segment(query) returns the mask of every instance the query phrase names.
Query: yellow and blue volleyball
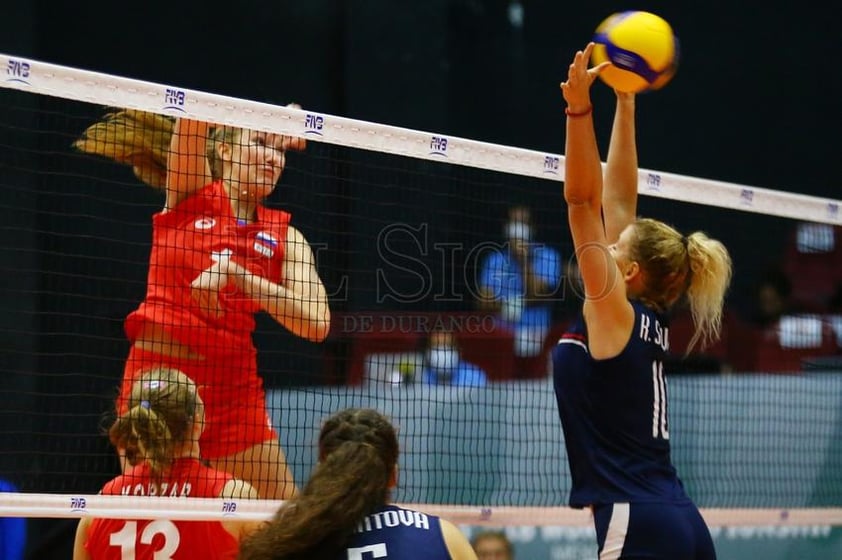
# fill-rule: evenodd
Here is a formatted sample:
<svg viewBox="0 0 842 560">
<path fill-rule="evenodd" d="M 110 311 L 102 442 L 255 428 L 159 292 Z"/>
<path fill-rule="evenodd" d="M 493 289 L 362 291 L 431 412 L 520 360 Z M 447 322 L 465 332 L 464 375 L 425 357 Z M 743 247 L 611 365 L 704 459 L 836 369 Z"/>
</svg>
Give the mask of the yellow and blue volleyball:
<svg viewBox="0 0 842 560">
<path fill-rule="evenodd" d="M 591 61 L 594 66 L 609 60 L 612 64 L 603 69 L 600 76 L 603 81 L 617 91 L 634 93 L 662 88 L 676 73 L 679 52 L 677 39 L 670 24 L 661 17 L 649 12 L 641 11 L 626 11 L 613 14 L 604 20 L 597 28 L 593 39 L 595 46 L 592 52 Z"/>
</svg>

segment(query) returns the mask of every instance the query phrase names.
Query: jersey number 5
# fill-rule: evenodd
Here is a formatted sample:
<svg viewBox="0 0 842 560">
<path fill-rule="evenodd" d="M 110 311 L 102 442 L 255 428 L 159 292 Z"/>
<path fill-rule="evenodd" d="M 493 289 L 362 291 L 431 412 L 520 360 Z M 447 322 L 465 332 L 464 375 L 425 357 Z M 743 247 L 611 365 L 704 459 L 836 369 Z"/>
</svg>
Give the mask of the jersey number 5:
<svg viewBox="0 0 842 560">
<path fill-rule="evenodd" d="M 383 558 L 387 557 L 387 549 L 385 543 L 379 543 L 375 544 L 362 547 L 350 548 L 347 550 L 348 560 L 365 560 L 368 558 Z M 370 557 L 365 556 L 367 553 L 371 553 Z"/>
<path fill-rule="evenodd" d="M 666 384 L 663 372 L 663 363 L 660 361 L 652 361 L 652 374 L 654 401 L 652 425 L 652 437 L 655 438 L 669 439 L 669 435 L 667 423 L 667 403 Z"/>
</svg>

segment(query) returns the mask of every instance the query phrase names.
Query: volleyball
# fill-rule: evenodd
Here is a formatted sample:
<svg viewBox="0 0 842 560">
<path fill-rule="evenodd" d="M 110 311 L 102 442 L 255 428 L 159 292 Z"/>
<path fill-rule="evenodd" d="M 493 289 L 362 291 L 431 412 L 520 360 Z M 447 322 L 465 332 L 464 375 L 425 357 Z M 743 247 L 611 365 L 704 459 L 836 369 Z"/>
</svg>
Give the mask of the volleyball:
<svg viewBox="0 0 842 560">
<path fill-rule="evenodd" d="M 613 63 L 602 70 L 599 77 L 616 91 L 634 93 L 662 88 L 673 76 L 677 68 L 678 56 L 678 41 L 669 23 L 659 16 L 645 11 L 626 11 L 611 15 L 597 27 L 594 38 L 595 45 L 591 57 L 592 64 L 597 65 L 607 61 Z"/>
</svg>

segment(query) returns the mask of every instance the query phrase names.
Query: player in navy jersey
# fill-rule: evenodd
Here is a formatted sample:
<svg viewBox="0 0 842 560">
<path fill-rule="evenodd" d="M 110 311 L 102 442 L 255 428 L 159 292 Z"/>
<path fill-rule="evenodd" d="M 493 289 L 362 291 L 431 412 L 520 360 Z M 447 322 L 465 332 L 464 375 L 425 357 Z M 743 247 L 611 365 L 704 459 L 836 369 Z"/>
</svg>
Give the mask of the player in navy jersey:
<svg viewBox="0 0 842 560">
<path fill-rule="evenodd" d="M 554 384 L 572 478 L 570 505 L 577 508 L 589 507 L 593 510 L 600 560 L 619 559 L 707 560 L 716 558 L 711 536 L 696 506 L 687 495 L 671 462 L 666 385 L 662 361 L 669 348 L 668 314 L 678 301 L 689 305 L 696 329 L 690 345 L 708 343 L 719 336 L 723 301 L 731 276 L 731 259 L 724 245 L 699 231 L 686 236 L 660 221 L 637 218 L 637 158 L 634 117 L 636 96 L 619 91 L 604 178 L 593 125 L 590 87 L 605 64 L 588 69 L 593 43 L 575 55 L 561 88 L 567 107 L 564 196 L 568 207 L 568 218 L 584 288 L 584 303 L 580 320 L 561 339 L 553 354 Z"/>
<path fill-rule="evenodd" d="M 268 525 L 254 534 L 242 544 L 239 559 L 244 560 L 296 560 L 300 559 L 349 560 L 389 559 L 410 560 L 476 560 L 476 556 L 469 542 L 452 523 L 434 516 L 388 504 L 390 491 L 396 484 L 399 447 L 395 428 L 382 414 L 370 409 L 346 409 L 331 416 L 322 427 L 319 439 L 319 463 L 302 492 L 286 502 Z"/>
</svg>

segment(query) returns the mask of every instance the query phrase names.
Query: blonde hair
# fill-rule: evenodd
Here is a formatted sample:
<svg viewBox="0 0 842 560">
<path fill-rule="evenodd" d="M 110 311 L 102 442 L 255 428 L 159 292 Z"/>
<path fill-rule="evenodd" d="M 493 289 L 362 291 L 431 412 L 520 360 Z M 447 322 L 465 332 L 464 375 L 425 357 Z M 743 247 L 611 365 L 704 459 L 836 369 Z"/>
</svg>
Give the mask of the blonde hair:
<svg viewBox="0 0 842 560">
<path fill-rule="evenodd" d="M 631 250 L 633 260 L 637 261 L 641 268 L 645 288 L 639 299 L 661 312 L 667 312 L 685 296 L 696 329 L 688 345 L 688 354 L 700 341 L 703 348 L 719 338 L 725 296 L 732 277 L 732 263 L 730 255 L 723 244 L 700 231 L 684 236 L 669 225 L 653 219 L 639 219 L 634 223 L 635 242 Z"/>
<path fill-rule="evenodd" d="M 233 146 L 241 141 L 244 130 L 245 129 L 225 125 L 214 128 L 209 132 L 206 149 L 206 154 L 212 178 L 216 180 L 222 179 L 224 174 L 223 161 L 219 156 L 217 150 L 217 146 L 221 144 L 228 144 Z"/>
<path fill-rule="evenodd" d="M 109 437 L 113 445 L 119 449 L 125 449 L 127 462 L 133 466 L 145 461 L 149 464 L 154 480 L 159 480 L 175 459 L 175 449 L 191 439 L 195 416 L 199 405 L 196 387 L 192 380 L 179 370 L 162 367 L 146 371 L 134 382 L 128 401 L 127 411 L 119 416 L 109 429 Z"/>
<path fill-rule="evenodd" d="M 73 143 L 73 147 L 84 153 L 105 157 L 120 163 L 132 166 L 135 176 L 146 184 L 160 190 L 166 187 L 168 157 L 175 123 L 175 118 L 137 110 L 127 109 L 107 113 L 101 120 L 90 126 L 83 132 L 82 136 Z M 222 161 L 219 157 L 216 148 L 221 143 L 234 144 L 240 140 L 244 129 L 228 126 L 219 126 L 211 129 L 207 141 L 206 153 L 213 180 L 221 179 L 223 175 Z"/>
<path fill-rule="evenodd" d="M 73 147 L 85 153 L 104 157 L 132 166 L 135 176 L 146 184 L 158 189 L 163 189 L 166 185 L 168 155 L 175 122 L 175 118 L 137 110 L 127 109 L 108 113 L 101 120 L 90 126 L 83 132 L 82 136 L 73 143 Z"/>
<path fill-rule="evenodd" d="M 168 159 L 176 118 L 130 109 L 107 112 L 101 120 L 88 127 L 72 146 L 79 151 L 108 158 L 120 163 L 132 166 L 135 176 L 146 184 L 158 189 L 166 188 Z M 234 145 L 241 141 L 245 129 L 226 125 L 211 127 L 208 135 L 205 153 L 213 180 L 223 179 L 223 162 L 216 149 L 221 144 Z M 303 150 L 306 143 L 304 139 L 284 136 L 286 146 L 297 151 Z"/>
</svg>

